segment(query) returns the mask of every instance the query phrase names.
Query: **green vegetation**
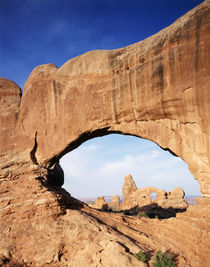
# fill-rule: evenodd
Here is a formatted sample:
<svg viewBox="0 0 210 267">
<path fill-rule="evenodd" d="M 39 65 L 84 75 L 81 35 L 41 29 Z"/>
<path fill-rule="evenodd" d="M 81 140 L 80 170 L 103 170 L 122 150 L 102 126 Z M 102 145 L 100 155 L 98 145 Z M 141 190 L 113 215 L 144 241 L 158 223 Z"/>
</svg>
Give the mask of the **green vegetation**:
<svg viewBox="0 0 210 267">
<path fill-rule="evenodd" d="M 163 253 L 159 250 L 158 250 L 155 256 L 155 261 L 152 266 L 153 267 L 176 267 L 176 263 L 175 262 L 174 257 L 171 253 L 167 252 Z"/>
<path fill-rule="evenodd" d="M 141 249 L 138 253 L 134 253 L 134 256 L 138 261 L 147 262 L 147 257 L 143 251 L 142 253 Z"/>
<path fill-rule="evenodd" d="M 144 217 L 149 218 L 148 214 L 146 212 L 142 211 L 137 214 L 137 215 L 139 218 Z"/>
</svg>

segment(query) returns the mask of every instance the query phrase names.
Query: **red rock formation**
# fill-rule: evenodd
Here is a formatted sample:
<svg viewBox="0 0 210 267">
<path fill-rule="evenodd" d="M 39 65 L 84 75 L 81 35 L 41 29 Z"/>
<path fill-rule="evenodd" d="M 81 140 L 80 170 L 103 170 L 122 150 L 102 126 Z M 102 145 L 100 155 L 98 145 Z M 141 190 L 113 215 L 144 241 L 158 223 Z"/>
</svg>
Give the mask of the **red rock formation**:
<svg viewBox="0 0 210 267">
<path fill-rule="evenodd" d="M 109 205 L 112 210 L 120 210 L 120 196 L 116 195 L 115 194 L 112 198 L 111 204 L 110 202 Z"/>
<path fill-rule="evenodd" d="M 99 196 L 96 200 L 94 205 L 93 207 L 100 210 L 108 210 L 109 205 L 107 205 L 109 204 L 105 201 L 104 196 Z"/>
<path fill-rule="evenodd" d="M 122 210 L 129 209 L 136 207 L 136 206 L 141 207 L 148 206 L 152 204 L 156 204 L 157 206 L 162 208 L 165 209 L 184 210 L 188 207 L 187 203 L 184 199 L 184 192 L 182 188 L 176 188 L 171 191 L 172 192 L 167 192 L 162 189 L 161 190 L 154 187 L 137 188 L 133 179 L 131 175 L 126 175 L 123 187 L 123 201 L 119 208 L 120 209 Z M 151 194 L 155 193 L 156 195 L 155 199 L 151 198 Z"/>
<path fill-rule="evenodd" d="M 136 191 L 137 189 L 136 185 L 131 175 L 126 175 L 125 178 L 122 190 L 123 196 L 123 200 L 126 201 L 129 199 L 130 195 Z"/>
<path fill-rule="evenodd" d="M 104 196 L 99 196 L 96 200 L 94 205 L 89 205 L 89 206 L 99 210 L 103 210 L 106 211 L 110 209 L 116 211 L 114 210 L 118 210 L 122 209 L 120 207 L 120 197 L 118 195 L 114 195 L 111 202 L 106 202 Z"/>
<path fill-rule="evenodd" d="M 210 41 L 210 4 L 208 0 L 179 19 L 175 23 L 153 36 L 143 41 L 124 48 L 110 51 L 93 51 L 70 60 L 58 69 L 55 65 L 49 64 L 37 67 L 31 74 L 25 85 L 22 98 L 20 90 L 13 82 L 4 79 L 0 80 L 0 182 L 1 199 L 0 204 L 0 254 L 1 264 L 24 264 L 34 266 L 84 266 L 135 266 L 139 264 L 131 254 L 141 249 L 147 251 L 159 248 L 171 249 L 178 254 L 180 266 L 205 266 L 209 259 L 209 204 L 207 200 L 210 196 L 210 108 L 210 89 L 209 47 Z M 198 206 L 175 218 L 164 221 L 153 222 L 142 219 L 122 218 L 116 214 L 111 218 L 83 205 L 67 195 L 63 190 L 46 183 L 50 171 L 55 170 L 56 163 L 65 154 L 89 139 L 111 133 L 120 133 L 134 135 L 151 140 L 185 160 L 194 176 L 200 182 L 202 195 L 206 200 L 200 201 Z"/>
<path fill-rule="evenodd" d="M 170 192 L 166 192 L 165 190 L 153 187 L 137 188 L 135 182 L 130 174 L 125 176 L 123 187 L 122 189 L 123 193 L 123 201 L 124 202 L 120 203 L 120 197 L 116 195 L 112 197 L 112 203 L 107 203 L 104 199 L 104 197 L 99 197 L 96 201 L 94 208 L 103 210 L 107 210 L 108 206 L 115 210 L 120 211 L 134 209 L 134 213 L 140 211 L 144 211 L 148 214 L 150 214 L 153 216 L 157 215 L 161 218 L 167 218 L 173 216 L 175 216 L 177 212 L 182 212 L 186 210 L 188 206 L 187 202 L 184 198 L 185 193 L 184 193 L 183 189 L 179 187 L 174 189 Z M 155 197 L 153 198 L 152 194 L 155 194 Z"/>
</svg>

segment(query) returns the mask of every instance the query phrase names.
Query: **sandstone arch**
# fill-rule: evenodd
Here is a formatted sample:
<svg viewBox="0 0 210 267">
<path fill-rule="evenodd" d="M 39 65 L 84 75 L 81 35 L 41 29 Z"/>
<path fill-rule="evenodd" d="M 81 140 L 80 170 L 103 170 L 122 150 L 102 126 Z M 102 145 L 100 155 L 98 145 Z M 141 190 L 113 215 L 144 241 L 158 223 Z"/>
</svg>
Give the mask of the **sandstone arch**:
<svg viewBox="0 0 210 267">
<path fill-rule="evenodd" d="M 187 163 L 191 172 L 200 183 L 202 196 L 210 197 L 210 185 L 209 181 L 210 169 L 210 111 L 209 107 L 210 99 L 209 87 L 210 81 L 209 54 L 210 32 L 209 11 L 209 0 L 197 8 L 189 12 L 170 26 L 148 39 L 127 47 L 110 51 L 93 51 L 72 59 L 59 68 L 52 64 L 39 66 L 33 70 L 25 85 L 21 101 L 19 114 L 16 126 L 7 142 L 9 152 L 15 144 L 16 157 L 27 162 L 33 161 L 40 166 L 47 167 L 52 166 L 64 154 L 70 151 L 86 140 L 114 132 L 138 136 L 153 141 L 163 148 L 168 150 L 180 157 Z M 2 154 L 7 153 L 4 146 Z"/>
<path fill-rule="evenodd" d="M 23 138 L 29 141 L 22 147 L 16 147 L 19 151 L 33 148 L 36 138 L 37 148 L 34 154 L 39 165 L 49 166 L 53 158 L 59 158 L 63 154 L 73 149 L 81 143 L 93 137 L 115 132 L 139 136 L 154 141 L 162 147 L 171 151 L 185 160 L 188 164 L 191 171 L 201 184 L 201 190 L 204 195 L 208 193 L 207 177 L 209 173 L 209 86 L 208 50 L 209 46 L 209 28 L 208 3 L 201 5 L 195 12 L 191 11 L 172 25 L 155 35 L 141 42 L 122 49 L 110 51 L 93 51 L 71 60 L 58 69 L 54 64 L 43 65 L 35 68 L 26 83 L 21 103 L 19 116 L 13 137 L 15 141 Z"/>
</svg>

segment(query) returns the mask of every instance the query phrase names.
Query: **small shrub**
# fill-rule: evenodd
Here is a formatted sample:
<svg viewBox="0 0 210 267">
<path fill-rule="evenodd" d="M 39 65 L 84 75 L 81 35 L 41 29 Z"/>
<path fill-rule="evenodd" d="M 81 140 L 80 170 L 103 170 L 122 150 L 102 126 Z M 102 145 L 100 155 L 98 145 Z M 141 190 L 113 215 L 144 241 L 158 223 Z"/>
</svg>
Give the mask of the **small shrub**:
<svg viewBox="0 0 210 267">
<path fill-rule="evenodd" d="M 142 211 L 137 214 L 137 215 L 140 219 L 140 217 L 144 217 L 149 218 L 148 214 L 146 212 Z"/>
<path fill-rule="evenodd" d="M 167 252 L 163 253 L 159 250 L 158 250 L 155 256 L 155 261 L 152 266 L 153 267 L 176 267 L 176 266 L 173 255 L 171 253 Z"/>
<path fill-rule="evenodd" d="M 137 253 L 134 253 L 134 256 L 138 261 L 147 262 L 147 257 L 141 250 Z"/>
</svg>

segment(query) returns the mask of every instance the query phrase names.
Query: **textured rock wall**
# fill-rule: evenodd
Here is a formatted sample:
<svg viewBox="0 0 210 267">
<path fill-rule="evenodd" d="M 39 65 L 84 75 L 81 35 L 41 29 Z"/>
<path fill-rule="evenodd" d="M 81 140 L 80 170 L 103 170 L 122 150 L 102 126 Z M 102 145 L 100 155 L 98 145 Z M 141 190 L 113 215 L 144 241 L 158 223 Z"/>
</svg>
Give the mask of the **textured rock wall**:
<svg viewBox="0 0 210 267">
<path fill-rule="evenodd" d="M 60 157 L 78 146 L 83 142 L 96 136 L 100 136 L 114 132 L 139 136 L 155 142 L 163 148 L 171 151 L 186 161 L 190 170 L 200 184 L 202 196 L 210 196 L 210 185 L 209 180 L 210 166 L 210 92 L 209 88 L 210 78 L 209 58 L 210 30 L 209 0 L 205 2 L 179 19 L 173 24 L 153 36 L 131 46 L 111 51 L 93 51 L 72 59 L 59 68 L 52 64 L 39 66 L 33 70 L 25 85 L 21 102 L 20 109 L 16 108 L 19 113 L 17 124 L 14 118 L 16 126 L 6 141 L 1 129 L 0 153 L 4 159 L 1 164 L 5 174 L 5 166 L 12 160 L 8 158 L 15 145 L 15 162 L 32 162 L 44 167 L 53 166 Z M 11 82 L 4 81 L 4 88 L 11 87 Z M 19 106 L 20 100 L 19 94 L 15 105 Z"/>
<path fill-rule="evenodd" d="M 11 167 L 13 164 L 14 159 L 18 153 L 17 148 L 12 135 L 16 125 L 18 118 L 20 102 L 22 93 L 20 88 L 13 82 L 4 78 L 0 78 L 0 167 L 0 180 L 5 179 L 9 176 L 11 179 Z M 5 168 L 5 171 L 2 171 L 2 168 Z"/>
</svg>

